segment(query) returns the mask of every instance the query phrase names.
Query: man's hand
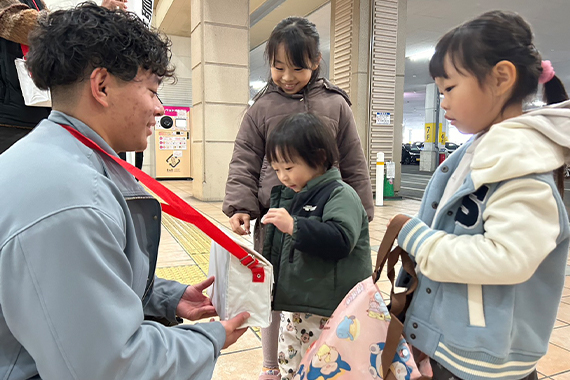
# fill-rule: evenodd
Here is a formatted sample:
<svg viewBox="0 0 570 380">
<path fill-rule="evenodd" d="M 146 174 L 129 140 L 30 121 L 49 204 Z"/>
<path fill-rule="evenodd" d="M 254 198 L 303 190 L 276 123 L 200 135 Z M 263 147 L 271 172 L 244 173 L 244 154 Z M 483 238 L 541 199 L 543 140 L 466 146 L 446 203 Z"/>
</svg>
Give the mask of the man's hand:
<svg viewBox="0 0 570 380">
<path fill-rule="evenodd" d="M 294 219 L 290 215 L 286 209 L 282 208 L 271 208 L 267 213 L 262 219 L 261 223 L 266 224 L 270 223 L 275 225 L 281 232 L 293 235 Z"/>
<path fill-rule="evenodd" d="M 247 312 L 242 312 L 233 318 L 226 321 L 220 321 L 226 331 L 226 339 L 223 348 L 224 349 L 228 347 L 237 341 L 239 337 L 244 334 L 247 328 L 238 329 L 251 315 Z"/>
<path fill-rule="evenodd" d="M 101 6 L 109 9 L 110 10 L 115 10 L 117 9 L 126 10 L 126 6 L 127 0 L 102 0 L 102 2 Z"/>
<path fill-rule="evenodd" d="M 210 277 L 202 282 L 193 286 L 188 286 L 182 296 L 176 310 L 177 316 L 190 320 L 197 320 L 217 315 L 213 305 L 212 305 L 211 300 L 202 293 L 204 289 L 208 288 L 214 281 L 214 277 Z"/>
<path fill-rule="evenodd" d="M 229 222 L 233 232 L 239 235 L 250 235 L 250 220 L 251 218 L 249 214 L 243 213 L 236 213 L 230 218 Z"/>
</svg>

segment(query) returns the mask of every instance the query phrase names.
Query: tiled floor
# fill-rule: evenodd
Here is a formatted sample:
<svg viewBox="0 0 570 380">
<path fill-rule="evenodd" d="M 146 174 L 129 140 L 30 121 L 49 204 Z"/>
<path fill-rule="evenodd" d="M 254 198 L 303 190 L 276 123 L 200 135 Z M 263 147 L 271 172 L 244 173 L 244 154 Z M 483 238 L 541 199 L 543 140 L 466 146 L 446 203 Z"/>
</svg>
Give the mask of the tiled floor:
<svg viewBox="0 0 570 380">
<path fill-rule="evenodd" d="M 570 278 L 567 274 L 564 292 L 555 327 L 550 340 L 549 353 L 538 363 L 539 379 L 570 380 Z M 217 363 L 213 378 L 215 380 L 256 380 L 262 362 L 261 343 L 259 338 L 250 328 L 235 344 L 228 349 L 223 351 Z M 385 203 L 384 207 L 376 207 L 374 220 L 370 226 L 371 246 L 378 246 L 385 231 L 387 223 L 392 216 L 399 213 L 414 214 L 419 210 L 419 202 L 412 200 L 392 200 Z M 221 202 L 202 202 L 192 198 L 192 181 L 162 181 L 165 185 L 186 201 L 213 221 L 229 227 L 228 218 L 221 212 Z M 159 252 L 158 268 L 170 268 L 185 265 L 197 265 L 167 230 L 163 226 L 162 237 Z M 385 295 L 389 295 L 390 287 L 388 280 L 384 278 L 379 284 L 380 289 Z M 371 262 L 375 262 L 375 252 L 371 252 Z"/>
</svg>

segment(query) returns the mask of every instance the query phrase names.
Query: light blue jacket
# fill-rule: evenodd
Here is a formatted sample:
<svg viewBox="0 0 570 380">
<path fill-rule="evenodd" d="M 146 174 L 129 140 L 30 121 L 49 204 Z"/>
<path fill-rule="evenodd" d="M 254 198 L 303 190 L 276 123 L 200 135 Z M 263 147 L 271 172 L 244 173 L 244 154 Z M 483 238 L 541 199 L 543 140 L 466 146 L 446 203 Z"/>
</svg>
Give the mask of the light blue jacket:
<svg viewBox="0 0 570 380">
<path fill-rule="evenodd" d="M 110 153 L 115 154 L 102 138 L 83 123 L 54 110 L 48 120 L 42 121 L 34 131 L 0 156 L 0 379 L 11 380 L 35 378 L 63 380 L 68 379 L 210 379 L 216 359 L 225 340 L 225 331 L 220 323 L 214 323 L 169 327 L 143 319 L 145 315 L 165 318 L 174 324 L 176 307 L 186 286 L 181 284 L 156 278 L 154 274 L 160 234 L 160 205 L 120 166 L 85 146 L 57 123 L 70 124 Z"/>
<path fill-rule="evenodd" d="M 443 205 L 438 204 L 446 185 L 470 144 L 466 144 L 448 158 L 436 171 L 427 187 L 418 216 L 405 226 L 398 238 L 399 243 L 417 262 L 419 282 L 405 320 L 405 335 L 410 343 L 433 358 L 457 376 L 466 380 L 500 379 L 513 380 L 527 376 L 546 353 L 550 335 L 554 325 L 564 283 L 570 235 L 566 210 L 553 180 L 552 170 L 562 165 L 569 156 L 570 136 L 570 103 L 542 111 L 538 111 L 492 126 L 475 150 L 469 173 L 459 190 Z M 435 210 L 440 208 L 434 221 Z"/>
</svg>

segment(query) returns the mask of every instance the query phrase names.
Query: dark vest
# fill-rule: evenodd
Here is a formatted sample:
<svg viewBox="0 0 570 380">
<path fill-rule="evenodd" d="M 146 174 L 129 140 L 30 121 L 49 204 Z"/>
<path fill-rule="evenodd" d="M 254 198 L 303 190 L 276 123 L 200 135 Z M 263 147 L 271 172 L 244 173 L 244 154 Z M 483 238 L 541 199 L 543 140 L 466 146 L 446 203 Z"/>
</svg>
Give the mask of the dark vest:
<svg viewBox="0 0 570 380">
<path fill-rule="evenodd" d="M 14 62 L 16 58 L 23 58 L 23 53 L 20 44 L 0 38 L 0 126 L 13 126 L 33 128 L 43 119 L 49 116 L 50 108 L 40 107 L 29 107 L 25 105 L 21 91 L 16 69 Z M 37 8 L 32 0 L 19 0 L 24 4 L 28 5 L 32 9 Z M 39 0 L 35 1 L 40 10 L 44 8 L 43 3 Z"/>
</svg>

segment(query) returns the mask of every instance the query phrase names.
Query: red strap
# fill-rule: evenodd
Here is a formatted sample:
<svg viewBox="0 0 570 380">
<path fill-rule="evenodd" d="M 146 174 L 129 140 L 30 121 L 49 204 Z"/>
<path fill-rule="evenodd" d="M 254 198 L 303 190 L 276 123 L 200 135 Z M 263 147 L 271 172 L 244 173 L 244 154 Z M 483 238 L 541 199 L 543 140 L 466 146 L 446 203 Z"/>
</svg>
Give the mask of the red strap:
<svg viewBox="0 0 570 380">
<path fill-rule="evenodd" d="M 94 142 L 73 128 L 67 125 L 61 125 L 82 143 L 88 147 L 104 154 L 111 158 L 138 179 L 165 202 L 161 204 L 163 211 L 177 218 L 193 224 L 234 256 L 239 259 L 241 263 L 252 271 L 253 277 L 253 282 L 264 282 L 265 278 L 263 268 L 260 264 L 258 259 L 246 252 L 243 248 L 200 213 L 170 190 L 141 170 L 123 160 L 108 153 L 101 148 Z"/>
<path fill-rule="evenodd" d="M 23 57 L 25 60 L 29 51 L 29 46 L 24 44 L 20 44 L 22 52 L 23 52 Z"/>
</svg>

